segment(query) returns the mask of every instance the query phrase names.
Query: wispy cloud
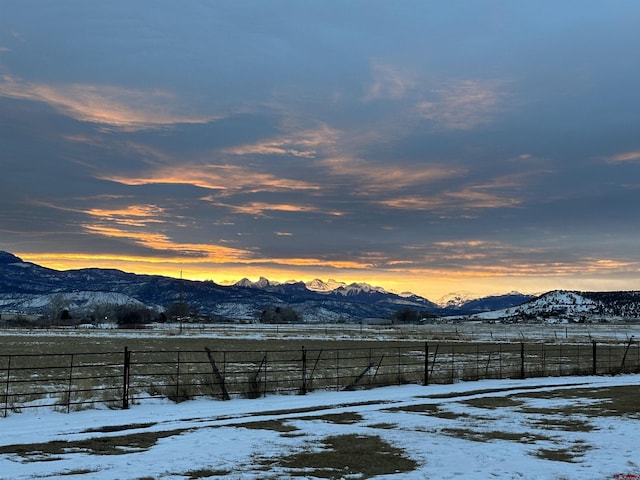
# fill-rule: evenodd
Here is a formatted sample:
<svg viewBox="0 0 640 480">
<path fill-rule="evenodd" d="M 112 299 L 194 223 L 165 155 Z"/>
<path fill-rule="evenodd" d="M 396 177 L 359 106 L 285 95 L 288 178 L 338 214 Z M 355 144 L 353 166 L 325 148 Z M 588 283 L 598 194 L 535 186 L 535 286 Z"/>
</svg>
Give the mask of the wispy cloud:
<svg viewBox="0 0 640 480">
<path fill-rule="evenodd" d="M 415 185 L 423 185 L 461 174 L 461 169 L 439 165 L 377 165 L 362 159 L 342 156 L 328 158 L 320 162 L 323 167 L 327 168 L 332 175 L 350 177 L 352 182 L 357 182 L 363 190 L 388 191 L 397 190 Z"/>
<path fill-rule="evenodd" d="M 129 229 L 116 226 L 93 224 L 82 225 L 87 233 L 112 238 L 124 239 L 162 254 L 162 261 L 167 261 L 167 252 L 175 255 L 177 261 L 186 257 L 199 258 L 208 262 L 217 264 L 231 262 L 238 262 L 247 260 L 253 252 L 246 250 L 210 244 L 203 244 L 181 243 L 173 241 L 170 237 L 164 234 Z M 145 261 L 152 261 L 152 258 L 145 257 Z"/>
<path fill-rule="evenodd" d="M 437 128 L 456 130 L 468 130 L 480 125 L 492 122 L 502 95 L 501 90 L 503 82 L 487 80 L 464 80 L 443 86 L 430 92 L 431 99 L 419 102 L 416 106 L 418 112 L 421 117 L 431 121 Z"/>
<path fill-rule="evenodd" d="M 640 161 L 640 151 L 629 151 L 631 152 L 626 152 L 611 156 L 604 159 L 610 163 L 616 163 L 631 162 Z"/>
<path fill-rule="evenodd" d="M 441 192 L 436 195 L 424 196 L 418 195 L 398 196 L 380 200 L 379 204 L 392 208 L 404 210 L 441 211 L 439 212 L 452 211 L 466 211 L 476 209 L 486 209 L 514 207 L 522 203 L 521 199 L 507 195 L 501 192 L 493 192 L 490 186 L 467 186 L 458 190 Z"/>
<path fill-rule="evenodd" d="M 409 69 L 397 67 L 377 61 L 374 61 L 371 66 L 371 72 L 372 80 L 365 96 L 366 101 L 381 99 L 399 99 L 405 97 L 411 89 L 415 88 L 417 81 L 416 74 Z"/>
<path fill-rule="evenodd" d="M 336 142 L 340 132 L 325 125 L 320 128 L 293 133 L 253 144 L 244 145 L 227 149 L 222 152 L 235 155 L 277 155 L 310 158 L 314 158 L 317 154 L 319 149 L 324 149 L 332 147 Z"/>
<path fill-rule="evenodd" d="M 165 215 L 164 209 L 154 205 L 135 205 L 119 209 L 101 209 L 95 208 L 87 210 L 85 213 L 92 216 L 106 221 L 110 221 L 120 225 L 126 225 L 134 227 L 143 227 L 153 223 L 160 223 L 164 222 L 161 218 Z"/>
<path fill-rule="evenodd" d="M 126 130 L 140 130 L 182 123 L 206 123 L 221 117 L 180 112 L 175 96 L 167 92 L 159 90 L 137 90 L 105 85 L 79 84 L 54 85 L 50 84 L 26 82 L 5 74 L 0 81 L 0 96 L 44 102 L 62 113 L 78 120 Z"/>
<path fill-rule="evenodd" d="M 261 202 L 252 202 L 246 204 L 236 205 L 232 205 L 220 203 L 215 203 L 219 206 L 222 206 L 228 208 L 236 213 L 246 214 L 258 216 L 265 216 L 269 212 L 312 213 L 317 213 L 335 216 L 340 216 L 344 213 L 337 211 L 329 211 L 315 206 L 307 205 L 285 204 L 280 204 Z"/>
<path fill-rule="evenodd" d="M 222 191 L 243 191 L 247 192 L 305 190 L 321 190 L 321 185 L 304 181 L 278 177 L 269 173 L 256 172 L 244 167 L 229 165 L 191 165 L 169 166 L 162 167 L 143 175 L 117 176 L 105 176 L 101 179 L 129 185 L 164 184 L 181 184 L 192 185 L 206 189 Z"/>
</svg>

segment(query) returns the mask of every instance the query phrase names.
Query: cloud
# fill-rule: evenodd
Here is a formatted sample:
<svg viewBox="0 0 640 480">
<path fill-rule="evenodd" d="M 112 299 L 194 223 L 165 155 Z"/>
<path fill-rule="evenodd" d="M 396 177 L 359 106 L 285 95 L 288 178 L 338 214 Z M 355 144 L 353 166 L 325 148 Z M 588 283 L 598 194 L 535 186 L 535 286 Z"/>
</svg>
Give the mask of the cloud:
<svg viewBox="0 0 640 480">
<path fill-rule="evenodd" d="M 369 101 L 381 99 L 400 99 L 405 97 L 417 84 L 417 80 L 415 74 L 408 69 L 404 69 L 379 62 L 372 62 L 371 68 L 372 82 L 367 91 L 365 97 L 365 101 Z"/>
<path fill-rule="evenodd" d="M 206 189 L 232 192 L 241 191 L 252 193 L 270 191 L 319 190 L 323 188 L 318 184 L 304 181 L 278 177 L 268 173 L 255 172 L 243 167 L 231 165 L 199 165 L 189 164 L 176 166 L 163 166 L 145 175 L 117 176 L 103 176 L 101 179 L 128 185 L 171 184 L 180 184 L 191 185 Z"/>
<path fill-rule="evenodd" d="M 142 130 L 182 123 L 207 123 L 221 117 L 207 116 L 176 112 L 176 98 L 170 93 L 158 90 L 138 90 L 104 85 L 78 84 L 56 85 L 26 82 L 5 74 L 0 81 L 0 96 L 12 98 L 44 102 L 62 113 L 80 121 L 94 123 L 121 130 Z"/>
<path fill-rule="evenodd" d="M 95 208 L 84 211 L 87 214 L 105 221 L 111 221 L 117 224 L 135 227 L 143 227 L 153 223 L 164 223 L 161 219 L 165 214 L 164 209 L 154 205 L 136 205 L 118 209 L 101 209 Z"/>
<path fill-rule="evenodd" d="M 307 158 L 314 158 L 317 154 L 319 149 L 324 149 L 334 146 L 339 136 L 339 132 L 325 125 L 320 128 L 296 132 L 285 136 L 281 136 L 271 140 L 230 148 L 223 151 L 223 153 L 238 155 L 270 155 L 289 156 Z"/>
<path fill-rule="evenodd" d="M 260 216 L 265 216 L 266 212 L 273 211 L 297 213 L 298 212 L 303 212 L 318 213 L 335 216 L 342 216 L 343 212 L 325 210 L 316 206 L 306 205 L 282 204 L 277 204 L 262 202 L 254 202 L 240 205 L 231 205 L 220 203 L 216 203 L 216 205 L 225 207 L 230 209 L 236 213 Z M 208 199 L 213 201 L 213 198 Z"/>
<path fill-rule="evenodd" d="M 137 231 L 116 226 L 107 226 L 95 224 L 84 224 L 83 227 L 87 233 L 112 238 L 117 238 L 131 241 L 135 244 L 163 253 L 162 262 L 168 261 L 166 257 L 167 252 L 174 254 L 177 262 L 185 257 L 205 259 L 209 262 L 214 263 L 240 262 L 246 260 L 252 252 L 245 250 L 211 244 L 177 243 L 168 236 L 160 233 L 151 233 L 147 231 Z M 153 263 L 153 256 L 144 256 L 144 261 Z"/>
<path fill-rule="evenodd" d="M 615 155 L 610 157 L 606 157 L 606 161 L 610 163 L 620 163 L 627 162 L 640 161 L 640 151 L 629 151 L 631 152 L 626 152 Z"/>
<path fill-rule="evenodd" d="M 342 156 L 343 157 L 333 157 L 323 160 L 319 163 L 330 171 L 331 175 L 349 177 L 358 182 L 362 191 L 389 191 L 402 189 L 410 186 L 421 185 L 459 175 L 462 171 L 457 168 L 438 165 L 419 165 L 415 166 L 391 165 L 377 165 L 358 158 Z"/>
<path fill-rule="evenodd" d="M 432 99 L 418 102 L 416 106 L 419 115 L 423 118 L 429 120 L 438 128 L 454 130 L 468 130 L 493 121 L 493 117 L 498 107 L 502 94 L 500 90 L 503 86 L 503 82 L 487 80 L 463 80 L 436 89 L 431 92 Z"/>
</svg>

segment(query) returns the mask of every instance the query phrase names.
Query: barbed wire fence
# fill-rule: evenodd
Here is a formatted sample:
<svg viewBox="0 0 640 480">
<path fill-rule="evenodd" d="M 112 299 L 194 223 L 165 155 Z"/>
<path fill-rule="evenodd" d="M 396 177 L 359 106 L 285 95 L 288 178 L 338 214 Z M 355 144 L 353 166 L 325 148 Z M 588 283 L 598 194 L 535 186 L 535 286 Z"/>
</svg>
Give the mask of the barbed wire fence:
<svg viewBox="0 0 640 480">
<path fill-rule="evenodd" d="M 64 412 L 89 408 L 124 408 L 153 399 L 180 402 L 201 397 L 223 400 L 235 398 L 259 398 L 274 394 L 305 394 L 318 390 L 353 390 L 403 384 L 429 384 L 496 379 L 578 375 L 609 375 L 640 372 L 640 343 L 632 337 L 625 342 L 558 343 L 502 342 L 465 342 L 445 341 L 377 346 L 370 344 L 361 348 L 330 348 L 252 351 L 244 350 L 214 350 L 205 345 L 200 350 L 130 350 L 88 353 L 60 353 L 0 354 L 0 407 L 4 416 L 27 409 L 48 407 Z"/>
</svg>

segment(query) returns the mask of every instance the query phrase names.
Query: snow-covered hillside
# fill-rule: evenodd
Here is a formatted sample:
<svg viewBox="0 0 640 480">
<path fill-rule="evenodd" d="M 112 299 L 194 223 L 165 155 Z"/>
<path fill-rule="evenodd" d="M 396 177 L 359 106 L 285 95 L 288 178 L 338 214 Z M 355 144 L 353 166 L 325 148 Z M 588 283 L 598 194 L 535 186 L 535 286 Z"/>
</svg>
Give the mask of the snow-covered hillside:
<svg viewBox="0 0 640 480">
<path fill-rule="evenodd" d="M 549 292 L 519 306 L 490 312 L 485 312 L 472 316 L 475 318 L 488 320 L 495 319 L 503 319 L 513 321 L 532 321 L 541 320 L 556 321 L 560 320 L 573 321 L 606 321 L 620 318 L 629 319 L 637 318 L 640 313 L 640 292 L 581 292 L 561 290 Z"/>
</svg>

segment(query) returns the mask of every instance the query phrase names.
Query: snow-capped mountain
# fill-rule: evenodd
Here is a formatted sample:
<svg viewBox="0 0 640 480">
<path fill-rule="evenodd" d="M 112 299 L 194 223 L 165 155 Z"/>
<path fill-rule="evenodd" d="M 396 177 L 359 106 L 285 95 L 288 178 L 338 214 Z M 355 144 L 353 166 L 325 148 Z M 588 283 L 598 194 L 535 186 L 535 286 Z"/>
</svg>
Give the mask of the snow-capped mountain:
<svg viewBox="0 0 640 480">
<path fill-rule="evenodd" d="M 605 321 L 620 319 L 637 319 L 640 315 L 640 291 L 594 292 L 584 292 L 560 290 L 555 290 L 544 294 L 518 306 L 489 312 L 479 313 L 473 317 L 486 320 L 499 319 L 516 322 L 523 321 Z"/>
<path fill-rule="evenodd" d="M 584 292 L 556 291 L 533 297 L 515 292 L 476 299 L 467 299 L 461 294 L 449 298 L 444 308 L 421 296 L 409 293 L 398 294 L 364 283 L 347 284 L 333 280 L 325 282 L 317 279 L 307 283 L 293 280 L 284 283 L 274 282 L 262 277 L 256 282 L 244 279 L 231 286 L 222 286 L 210 281 L 191 281 L 156 275 L 139 275 L 112 269 L 89 268 L 63 271 L 46 268 L 23 260 L 7 252 L 0 251 L 0 312 L 45 313 L 49 305 L 63 299 L 66 308 L 85 312 L 102 305 L 142 305 L 160 312 L 172 303 L 183 302 L 191 309 L 217 320 L 253 319 L 269 306 L 290 306 L 300 313 L 305 322 L 357 321 L 367 318 L 387 318 L 404 308 L 442 316 L 464 316 L 487 320 L 500 318 L 512 321 L 532 321 L 551 317 L 572 319 L 578 321 L 587 318 L 640 318 L 640 292 Z"/>
<path fill-rule="evenodd" d="M 453 292 L 446 295 L 438 299 L 435 303 L 443 308 L 456 308 L 460 307 L 466 303 L 479 297 L 470 292 L 466 291 L 461 291 L 459 292 Z"/>
<path fill-rule="evenodd" d="M 337 281 L 333 279 L 330 279 L 326 282 L 319 279 L 315 279 L 306 283 L 306 286 L 309 290 L 317 292 L 330 292 L 336 290 L 337 288 L 346 286 L 346 283 Z"/>
</svg>

